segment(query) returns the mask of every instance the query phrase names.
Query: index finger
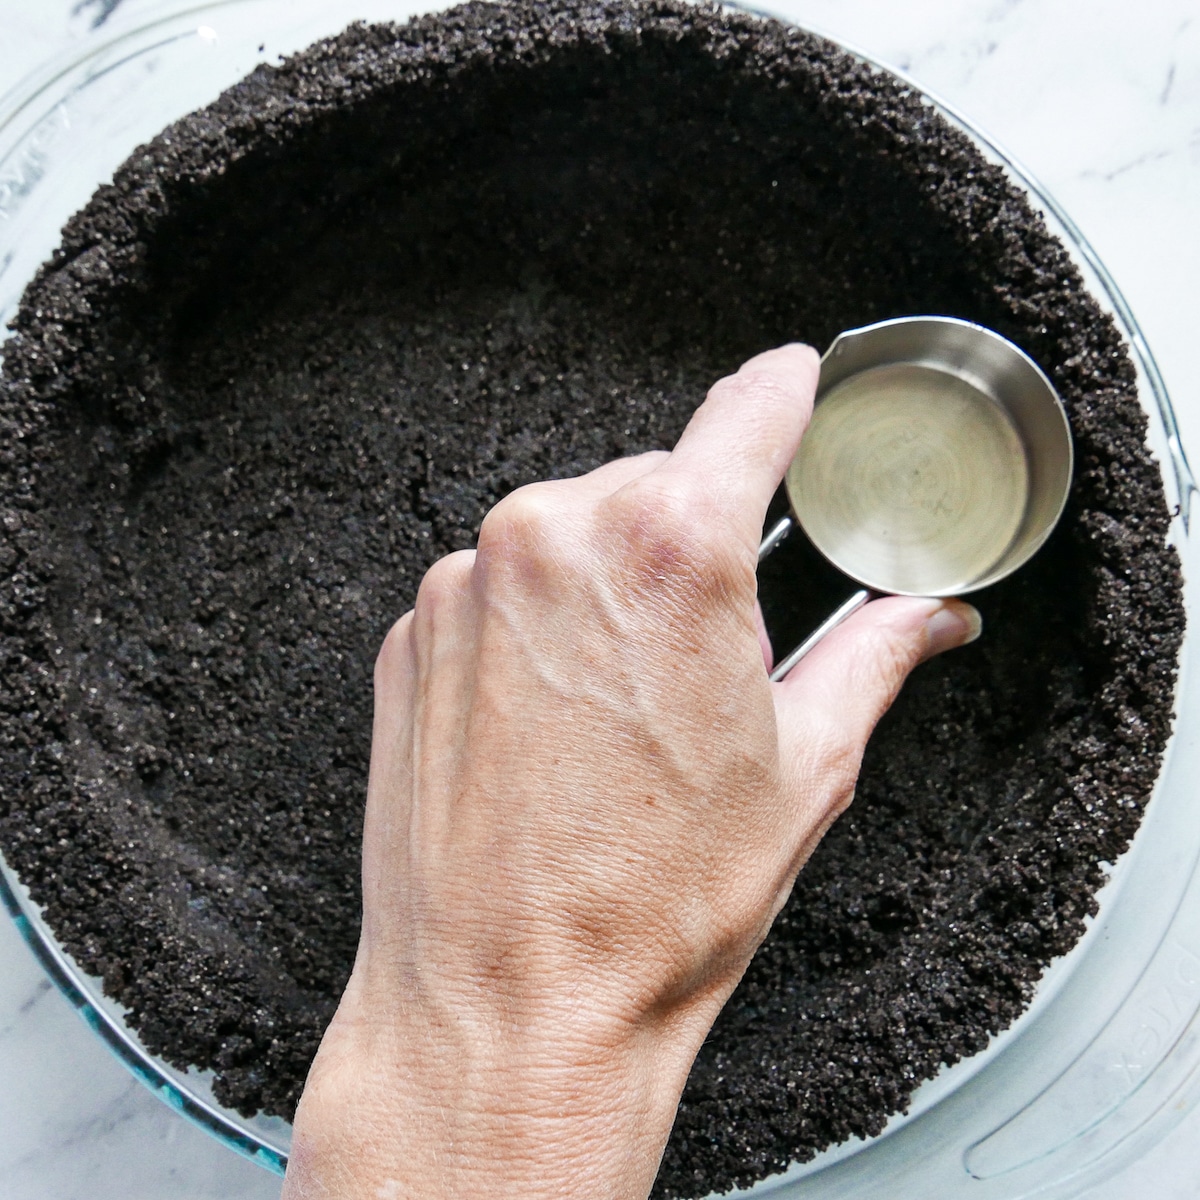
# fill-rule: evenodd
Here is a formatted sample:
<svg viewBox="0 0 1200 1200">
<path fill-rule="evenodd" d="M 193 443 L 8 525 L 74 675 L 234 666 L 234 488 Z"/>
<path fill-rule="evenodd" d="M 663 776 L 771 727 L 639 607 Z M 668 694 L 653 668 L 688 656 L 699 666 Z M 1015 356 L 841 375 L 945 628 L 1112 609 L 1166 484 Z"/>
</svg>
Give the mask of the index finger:
<svg viewBox="0 0 1200 1200">
<path fill-rule="evenodd" d="M 663 479 L 677 477 L 681 483 L 699 482 L 712 502 L 744 526 L 745 536 L 757 546 L 768 505 L 795 454 L 810 417 L 820 369 L 819 355 L 810 346 L 794 343 L 759 354 L 746 362 L 737 372 L 718 381 L 693 416 L 668 458 L 653 473 Z"/>
</svg>

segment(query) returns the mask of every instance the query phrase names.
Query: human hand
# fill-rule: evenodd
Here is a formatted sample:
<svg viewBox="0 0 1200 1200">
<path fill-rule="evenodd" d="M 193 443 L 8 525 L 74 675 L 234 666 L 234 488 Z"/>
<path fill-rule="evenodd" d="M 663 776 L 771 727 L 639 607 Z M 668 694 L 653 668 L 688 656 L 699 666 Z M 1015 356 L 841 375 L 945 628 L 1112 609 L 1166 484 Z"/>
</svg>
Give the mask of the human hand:
<svg viewBox="0 0 1200 1200">
<path fill-rule="evenodd" d="M 376 709 L 363 850 L 363 929 L 353 975 L 312 1069 L 298 1113 L 284 1200 L 430 1200 L 441 1195 L 643 1197 L 649 1192 L 691 1062 L 820 837 L 851 799 L 866 738 L 920 660 L 974 637 L 979 616 L 962 602 L 893 598 L 872 602 L 830 635 L 780 684 L 767 681 L 756 601 L 756 550 L 768 503 L 796 449 L 809 416 L 819 363 L 810 349 L 794 345 L 760 355 L 714 387 L 673 450 L 613 462 L 581 478 L 519 488 L 485 518 L 476 550 L 449 555 L 427 573 L 414 607 L 390 632 L 376 664 Z"/>
</svg>

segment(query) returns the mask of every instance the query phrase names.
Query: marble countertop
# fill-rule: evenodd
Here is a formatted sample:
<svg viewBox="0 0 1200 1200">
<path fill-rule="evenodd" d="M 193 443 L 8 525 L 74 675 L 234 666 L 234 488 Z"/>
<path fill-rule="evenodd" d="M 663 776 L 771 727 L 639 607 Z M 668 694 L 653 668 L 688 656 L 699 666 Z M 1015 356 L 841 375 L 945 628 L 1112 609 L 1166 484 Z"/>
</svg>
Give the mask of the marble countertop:
<svg viewBox="0 0 1200 1200">
<path fill-rule="evenodd" d="M 1200 261 L 1200 11 L 1193 0 L 1035 0 L 777 0 L 771 8 L 896 66 L 969 116 L 1034 173 L 1069 212 L 1104 260 L 1138 317 L 1175 401 L 1185 445 L 1200 456 L 1200 373 L 1193 369 Z M 279 1194 L 279 1181 L 186 1123 L 127 1073 L 51 986 L 10 922 L 0 918 L 0 1197 L 9 1200 L 267 1200 Z M 47 57 L 94 34 L 92 28 L 154 4 L 151 0 L 0 0 L 0 94 Z M 1194 1110 L 1141 1159 L 1085 1194 L 1087 1200 L 1183 1200 L 1200 1194 L 1200 1109 Z"/>
</svg>

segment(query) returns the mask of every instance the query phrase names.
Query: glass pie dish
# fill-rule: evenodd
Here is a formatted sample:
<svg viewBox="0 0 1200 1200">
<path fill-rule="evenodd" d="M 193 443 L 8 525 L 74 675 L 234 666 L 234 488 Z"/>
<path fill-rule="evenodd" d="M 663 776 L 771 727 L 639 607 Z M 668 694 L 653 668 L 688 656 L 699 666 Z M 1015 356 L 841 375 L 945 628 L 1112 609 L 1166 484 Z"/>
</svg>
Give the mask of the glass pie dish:
<svg viewBox="0 0 1200 1200">
<path fill-rule="evenodd" d="M 945 1072 L 917 1093 L 911 1108 L 875 1140 L 845 1144 L 754 1189 L 759 1194 L 857 1195 L 885 1178 L 891 1195 L 968 1194 L 1003 1196 L 1067 1194 L 1135 1153 L 1187 1102 L 1196 1052 L 1192 1032 L 1200 992 L 1196 928 L 1188 923 L 1186 899 L 1200 846 L 1200 821 L 1187 801 L 1190 743 L 1178 735 L 1165 762 L 1157 793 L 1134 847 L 1117 865 L 1101 898 L 1100 914 L 1078 946 L 1048 971 L 1028 1012 L 983 1052 Z M 7 99 L 0 116 L 0 311 L 10 316 L 24 285 L 57 241 L 59 228 L 131 150 L 171 120 L 206 102 L 264 58 L 299 48 L 354 17 L 402 19 L 414 10 L 400 5 L 242 1 L 201 6 L 165 5 L 156 19 L 108 35 L 70 60 L 50 66 Z M 287 1153 L 287 1126 L 280 1121 L 242 1118 L 215 1105 L 203 1074 L 171 1070 L 145 1052 L 100 988 L 65 957 L 16 882 L 6 875 L 9 900 L 23 929 L 60 985 L 129 1065 L 168 1100 L 240 1150 L 279 1170 Z M 1029 192 L 1082 269 L 1094 294 L 1106 299 L 1139 363 L 1142 393 L 1155 425 L 1155 448 L 1172 469 L 1168 497 L 1179 509 L 1175 539 L 1189 575 L 1191 548 L 1187 530 L 1192 483 L 1161 381 L 1130 313 L 1090 250 L 1049 198 L 980 134 L 943 109 Z M 1185 649 L 1177 727 L 1186 731 L 1192 683 Z"/>
</svg>

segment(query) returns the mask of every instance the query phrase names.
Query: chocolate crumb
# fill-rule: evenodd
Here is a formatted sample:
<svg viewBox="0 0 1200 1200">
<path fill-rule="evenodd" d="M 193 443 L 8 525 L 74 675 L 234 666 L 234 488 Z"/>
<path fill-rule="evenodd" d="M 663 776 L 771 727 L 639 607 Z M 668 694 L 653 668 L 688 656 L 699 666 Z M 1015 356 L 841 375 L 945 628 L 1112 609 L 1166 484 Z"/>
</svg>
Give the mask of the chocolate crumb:
<svg viewBox="0 0 1200 1200">
<path fill-rule="evenodd" d="M 174 1064 L 212 1068 L 223 1104 L 289 1116 L 353 960 L 374 652 L 435 558 L 472 544 L 484 512 L 513 487 L 672 443 L 710 383 L 760 349 L 794 339 L 825 346 L 839 330 L 922 311 L 979 320 L 1018 342 L 1050 373 L 1070 413 L 1079 464 L 1066 515 L 1047 547 L 1015 576 L 977 596 L 986 631 L 979 643 L 920 668 L 871 742 L 854 805 L 821 846 L 694 1065 L 655 1192 L 689 1198 L 749 1183 L 849 1137 L 874 1135 L 942 1065 L 974 1053 L 1022 1012 L 1044 967 L 1078 940 L 1104 874 L 1137 829 L 1168 737 L 1183 618 L 1179 570 L 1126 346 L 1024 194 L 917 94 L 817 38 L 769 21 L 665 0 L 471 3 L 403 26 L 359 26 L 248 78 L 135 153 L 72 221 L 26 293 L 5 346 L 0 396 L 0 649 L 0 846 L 74 959 L 102 978 L 150 1049 Z M 761 571 L 762 604 L 782 650 L 844 598 L 848 585 L 794 538 Z"/>
</svg>

